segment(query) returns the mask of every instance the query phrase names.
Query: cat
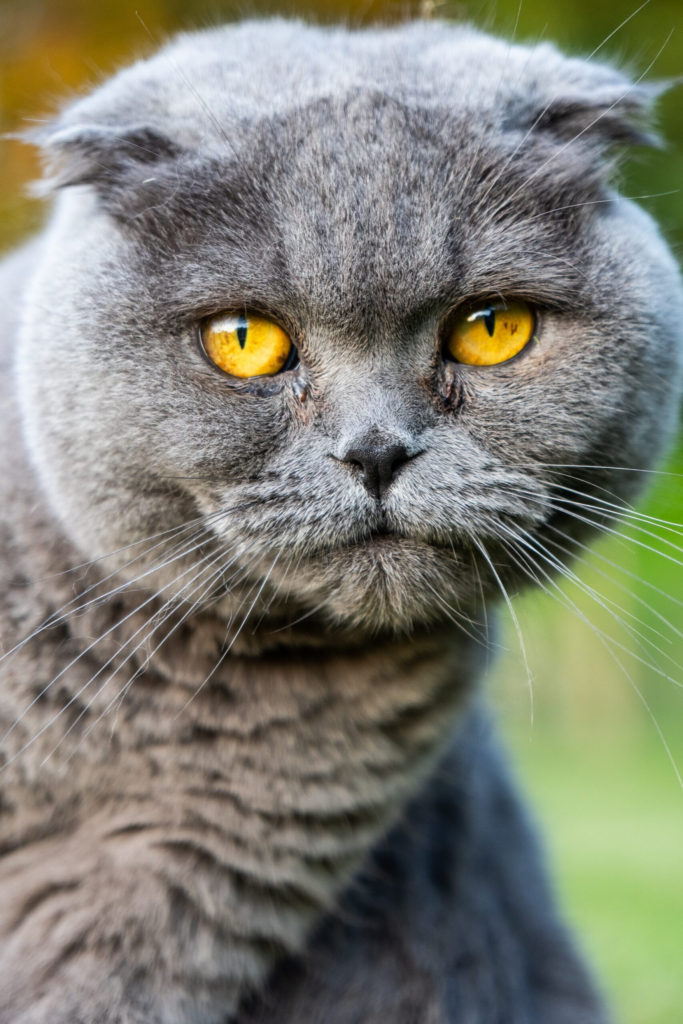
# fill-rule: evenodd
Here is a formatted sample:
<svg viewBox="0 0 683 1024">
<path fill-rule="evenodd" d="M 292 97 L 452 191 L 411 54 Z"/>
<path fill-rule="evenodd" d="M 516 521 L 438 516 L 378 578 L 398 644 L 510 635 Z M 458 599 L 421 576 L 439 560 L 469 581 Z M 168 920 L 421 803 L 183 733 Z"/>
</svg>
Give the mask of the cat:
<svg viewBox="0 0 683 1024">
<path fill-rule="evenodd" d="M 3 374 L 0 851 L 0 1020 L 5 1024 L 380 1024 L 598 1024 L 608 1019 L 602 999 L 556 910 L 535 837 L 496 742 L 480 687 L 498 607 L 525 584 L 544 586 L 571 551 L 632 497 L 674 430 L 681 387 L 683 302 L 678 269 L 651 218 L 611 186 L 614 147 L 649 143 L 648 118 L 657 90 L 601 63 L 563 57 L 552 45 L 514 46 L 468 27 L 430 21 L 357 31 L 269 19 L 184 35 L 114 77 L 30 135 L 47 162 L 43 193 L 56 199 L 46 229 L 1 265 Z M 592 512 L 573 512 L 572 493 Z"/>
</svg>

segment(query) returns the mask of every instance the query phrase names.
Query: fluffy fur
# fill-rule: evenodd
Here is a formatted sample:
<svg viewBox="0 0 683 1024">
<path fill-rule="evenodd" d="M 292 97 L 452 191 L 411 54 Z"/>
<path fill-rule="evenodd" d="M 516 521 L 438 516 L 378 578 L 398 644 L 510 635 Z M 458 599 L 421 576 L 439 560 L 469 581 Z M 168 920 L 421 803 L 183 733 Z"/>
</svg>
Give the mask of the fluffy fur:
<svg viewBox="0 0 683 1024">
<path fill-rule="evenodd" d="M 677 268 L 649 218 L 609 186 L 611 147 L 642 141 L 651 92 L 607 67 L 564 58 L 551 46 L 512 47 L 469 29 L 437 24 L 353 33 L 274 20 L 181 37 L 155 57 L 125 70 L 36 136 L 48 163 L 47 189 L 59 192 L 49 227 L 1 270 L 7 375 L 4 408 L 2 641 L 0 720 L 4 725 L 0 846 L 0 1019 L 12 1024 L 217 1024 L 228 1021 L 562 1024 L 599 1024 L 604 1012 L 556 916 L 531 835 L 477 704 L 476 683 L 484 657 L 482 608 L 527 579 L 536 544 L 557 528 L 578 539 L 597 525 L 558 509 L 559 486 L 629 498 L 673 429 L 680 389 L 682 300 Z M 234 307 L 262 310 L 284 325 L 299 348 L 300 366 L 273 378 L 233 380 L 207 364 L 196 339 L 202 317 Z M 459 304 L 499 294 L 524 298 L 538 310 L 536 340 L 511 362 L 484 369 L 443 359 L 443 330 Z M 369 441 L 404 445 L 409 458 L 380 503 L 366 490 L 346 452 Z"/>
</svg>

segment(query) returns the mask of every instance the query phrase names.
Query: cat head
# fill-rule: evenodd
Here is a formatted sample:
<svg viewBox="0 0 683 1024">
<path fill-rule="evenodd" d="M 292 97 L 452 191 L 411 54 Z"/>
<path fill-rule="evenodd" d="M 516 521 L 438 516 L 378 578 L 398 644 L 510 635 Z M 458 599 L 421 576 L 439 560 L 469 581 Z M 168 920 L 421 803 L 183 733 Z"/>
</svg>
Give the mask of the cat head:
<svg viewBox="0 0 683 1024">
<path fill-rule="evenodd" d="M 562 57 L 552 46 L 510 46 L 473 30 L 432 23 L 354 33 L 274 20 L 181 37 L 157 55 L 124 71 L 39 133 L 48 163 L 47 187 L 59 194 L 25 304 L 17 375 L 27 442 L 51 505 L 86 558 L 97 557 L 162 534 L 203 545 L 185 553 L 198 570 L 167 584 L 189 600 L 188 581 L 219 580 L 257 611 L 266 598 L 287 615 L 314 613 L 335 627 L 400 631 L 452 617 L 501 587 L 554 569 L 536 545 L 589 532 L 619 498 L 629 496 L 673 429 L 680 386 L 682 299 L 677 269 L 650 218 L 609 185 L 615 146 L 649 141 L 644 127 L 653 93 L 608 67 Z M 126 573 L 127 551 L 116 557 Z"/>
</svg>

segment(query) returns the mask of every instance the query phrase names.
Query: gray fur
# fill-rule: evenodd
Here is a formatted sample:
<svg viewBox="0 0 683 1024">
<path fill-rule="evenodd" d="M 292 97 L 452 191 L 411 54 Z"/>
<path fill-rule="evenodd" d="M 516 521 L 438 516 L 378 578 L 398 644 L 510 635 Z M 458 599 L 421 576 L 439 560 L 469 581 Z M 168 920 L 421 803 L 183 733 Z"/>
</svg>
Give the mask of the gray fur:
<svg viewBox="0 0 683 1024">
<path fill-rule="evenodd" d="M 46 232 L 1 269 L 6 375 L 3 494 L 3 646 L 10 651 L 76 597 L 79 614 L 52 623 L 3 661 L 0 715 L 5 730 L 0 827 L 0 1020 L 13 1024 L 218 1024 L 235 1015 L 243 1022 L 599 1024 L 604 1012 L 556 916 L 530 833 L 474 697 L 485 651 L 478 634 L 482 605 L 528 579 L 510 538 L 544 539 L 555 526 L 578 538 L 593 531 L 554 501 L 566 466 L 580 466 L 581 491 L 630 497 L 672 432 L 680 392 L 682 299 L 677 268 L 648 216 L 610 187 L 611 147 L 642 140 L 652 92 L 607 67 L 564 58 L 551 46 L 512 47 L 469 29 L 424 23 L 359 33 L 272 20 L 181 37 L 155 57 L 122 72 L 39 133 L 57 203 Z M 286 326 L 301 352 L 300 368 L 273 378 L 234 381 L 207 364 L 196 341 L 200 318 L 237 305 L 267 310 Z M 523 297 L 539 309 L 537 340 L 508 364 L 482 369 L 443 361 L 440 330 L 458 302 L 499 293 Z M 379 504 L 343 457 L 349 447 L 377 437 L 404 446 L 411 457 Z"/>
</svg>

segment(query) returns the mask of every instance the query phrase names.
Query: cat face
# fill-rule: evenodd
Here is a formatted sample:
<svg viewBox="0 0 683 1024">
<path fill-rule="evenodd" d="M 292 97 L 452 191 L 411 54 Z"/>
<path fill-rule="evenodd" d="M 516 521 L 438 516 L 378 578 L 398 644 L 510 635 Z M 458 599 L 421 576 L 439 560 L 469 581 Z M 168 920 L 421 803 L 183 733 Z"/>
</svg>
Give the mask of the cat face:
<svg viewBox="0 0 683 1024">
<path fill-rule="evenodd" d="M 196 521 L 203 546 L 187 557 L 230 566 L 240 600 L 311 613 L 344 628 L 404 630 L 448 617 L 523 575 L 535 558 L 533 544 L 554 529 L 576 536 L 592 527 L 556 500 L 559 487 L 629 496 L 639 468 L 649 465 L 672 426 L 679 392 L 681 293 L 676 268 L 649 217 L 606 185 L 605 146 L 638 138 L 633 124 L 648 98 L 612 70 L 563 59 L 551 47 L 515 48 L 465 29 L 424 24 L 357 34 L 272 21 L 182 38 L 166 53 L 134 67 L 70 110 L 43 140 L 63 188 L 27 301 L 18 371 L 29 447 L 52 504 L 87 558 Z M 482 360 L 466 356 L 457 335 L 468 322 L 494 341 L 495 311 L 523 310 L 527 341 Z M 260 324 L 269 350 L 241 371 Z"/>
</svg>

